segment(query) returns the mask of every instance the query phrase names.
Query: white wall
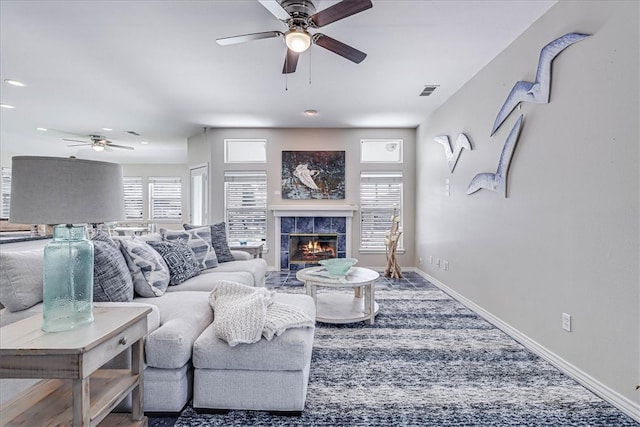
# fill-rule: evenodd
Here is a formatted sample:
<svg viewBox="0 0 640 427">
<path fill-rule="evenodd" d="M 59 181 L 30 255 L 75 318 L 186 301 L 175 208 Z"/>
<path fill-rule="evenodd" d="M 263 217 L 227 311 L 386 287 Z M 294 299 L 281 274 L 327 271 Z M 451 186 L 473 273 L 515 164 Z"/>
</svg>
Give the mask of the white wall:
<svg viewBox="0 0 640 427">
<path fill-rule="evenodd" d="M 561 1 L 485 68 L 418 128 L 417 241 L 416 256 L 424 259 L 421 267 L 426 273 L 564 361 L 640 418 L 640 392 L 634 389 L 640 384 L 639 161 L 639 3 L 635 1 Z M 516 80 L 534 81 L 539 51 L 549 41 L 569 32 L 590 33 L 594 35 L 565 49 L 554 61 L 550 104 L 522 104 L 521 110 L 515 110 L 494 137 L 488 136 L 497 113 Z M 466 186 L 477 172 L 494 172 L 507 135 L 518 115 L 524 114 L 524 126 L 511 163 L 507 198 L 487 190 L 466 196 Z M 463 151 L 453 175 L 447 169 L 442 148 L 432 140 L 436 135 L 447 134 L 452 138 L 464 131 L 471 140 L 473 151 Z M 439 257 L 450 262 L 449 272 L 427 262 L 429 256 Z M 571 314 L 574 328 L 570 333 L 561 329 L 561 313 Z M 451 179 L 451 197 L 444 196 L 444 178 Z"/>
<path fill-rule="evenodd" d="M 202 164 L 205 156 L 210 155 L 210 222 L 222 221 L 224 217 L 224 190 L 223 179 L 225 170 L 266 170 L 268 178 L 268 204 L 297 204 L 324 203 L 320 200 L 302 201 L 282 200 L 280 195 L 282 151 L 291 150 L 344 150 L 346 162 L 345 178 L 346 182 L 345 201 L 331 200 L 330 203 L 359 205 L 359 179 L 361 170 L 402 170 L 404 174 L 404 241 L 405 253 L 398 257 L 401 266 L 413 267 L 415 256 L 414 252 L 415 172 L 415 129 L 209 129 L 206 133 L 189 139 L 189 164 Z M 267 138 L 267 164 L 224 164 L 224 140 L 234 138 Z M 403 139 L 404 164 L 360 164 L 360 139 Z M 385 268 L 385 254 L 362 254 L 358 252 L 359 242 L 359 215 L 357 211 L 353 221 L 352 256 L 359 258 L 359 265 Z M 274 236 L 275 218 L 270 214 L 268 220 L 269 231 L 266 244 L 272 249 L 265 257 L 270 266 L 275 266 L 274 249 L 279 248 L 279 239 Z"/>
</svg>

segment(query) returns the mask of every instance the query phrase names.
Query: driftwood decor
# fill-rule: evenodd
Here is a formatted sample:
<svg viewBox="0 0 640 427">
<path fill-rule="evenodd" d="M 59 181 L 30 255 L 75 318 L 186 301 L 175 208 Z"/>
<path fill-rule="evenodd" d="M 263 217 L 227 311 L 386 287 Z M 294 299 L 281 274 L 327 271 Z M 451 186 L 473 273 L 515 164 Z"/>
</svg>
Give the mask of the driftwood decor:
<svg viewBox="0 0 640 427">
<path fill-rule="evenodd" d="M 396 255 L 397 247 L 402 231 L 402 227 L 399 226 L 400 218 L 397 207 L 394 207 L 391 219 L 391 229 L 386 233 L 385 240 L 387 264 L 384 274 L 385 277 L 396 278 L 403 278 L 400 265 L 398 263 Z"/>
</svg>

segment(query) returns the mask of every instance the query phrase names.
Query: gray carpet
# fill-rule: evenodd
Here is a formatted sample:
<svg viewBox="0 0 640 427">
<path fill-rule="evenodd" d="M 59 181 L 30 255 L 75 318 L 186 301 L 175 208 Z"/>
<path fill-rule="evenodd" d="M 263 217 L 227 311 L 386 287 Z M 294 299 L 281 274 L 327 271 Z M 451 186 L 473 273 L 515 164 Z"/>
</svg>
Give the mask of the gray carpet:
<svg viewBox="0 0 640 427">
<path fill-rule="evenodd" d="M 376 298 L 381 308 L 373 326 L 362 323 L 343 325 L 317 324 L 310 379 L 305 412 L 301 417 L 283 417 L 261 412 L 233 411 L 226 415 L 197 414 L 188 406 L 177 419 L 150 419 L 151 426 L 269 426 L 618 426 L 639 426 L 636 422 L 571 379 L 417 275 L 408 272 L 405 279 L 393 281 L 382 279 L 377 283 Z M 302 292 L 301 284 L 285 274 L 270 275 L 269 286 L 284 292 Z"/>
</svg>

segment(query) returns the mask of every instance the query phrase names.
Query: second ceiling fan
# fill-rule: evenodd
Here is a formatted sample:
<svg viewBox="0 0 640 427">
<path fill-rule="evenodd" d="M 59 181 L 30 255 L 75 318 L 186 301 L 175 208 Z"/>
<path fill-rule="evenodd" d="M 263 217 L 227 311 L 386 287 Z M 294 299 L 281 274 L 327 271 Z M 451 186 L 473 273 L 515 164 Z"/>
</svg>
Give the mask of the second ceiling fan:
<svg viewBox="0 0 640 427">
<path fill-rule="evenodd" d="M 366 57 L 365 53 L 328 36 L 318 33 L 311 34 L 308 30 L 312 28 L 319 28 L 371 8 L 372 4 L 370 0 L 344 0 L 316 13 L 315 4 L 309 0 L 258 0 L 266 9 L 287 26 L 288 30 L 284 33 L 277 31 L 272 31 L 247 34 L 216 39 L 217 43 L 221 45 L 228 45 L 269 38 L 283 37 L 287 46 L 287 51 L 282 73 L 286 74 L 295 72 L 300 53 L 305 52 L 313 43 L 341 56 L 355 63 L 361 63 Z"/>
</svg>

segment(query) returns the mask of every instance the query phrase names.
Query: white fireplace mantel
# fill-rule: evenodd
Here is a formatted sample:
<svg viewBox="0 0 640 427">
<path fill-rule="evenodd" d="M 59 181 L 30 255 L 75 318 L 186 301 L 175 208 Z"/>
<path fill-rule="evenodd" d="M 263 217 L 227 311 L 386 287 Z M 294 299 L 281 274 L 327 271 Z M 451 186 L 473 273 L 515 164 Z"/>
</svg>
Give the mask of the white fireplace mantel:
<svg viewBox="0 0 640 427">
<path fill-rule="evenodd" d="M 289 217 L 293 216 L 298 217 L 310 217 L 314 216 L 333 217 L 353 217 L 354 213 L 359 209 L 356 205 L 332 204 L 306 204 L 300 205 L 296 204 L 278 205 L 272 205 L 268 206 L 268 210 L 272 211 L 275 217 Z"/>
</svg>

